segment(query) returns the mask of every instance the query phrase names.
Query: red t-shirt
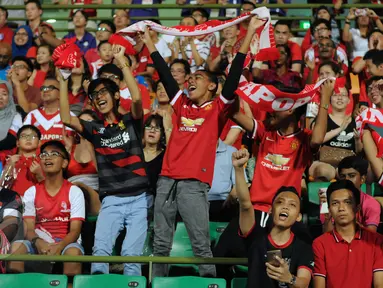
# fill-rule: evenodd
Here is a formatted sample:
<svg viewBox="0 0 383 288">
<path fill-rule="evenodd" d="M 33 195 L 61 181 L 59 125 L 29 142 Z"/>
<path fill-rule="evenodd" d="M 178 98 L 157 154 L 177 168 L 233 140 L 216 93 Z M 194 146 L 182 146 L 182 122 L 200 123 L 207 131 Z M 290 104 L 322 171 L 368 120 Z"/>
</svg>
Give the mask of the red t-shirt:
<svg viewBox="0 0 383 288">
<path fill-rule="evenodd" d="M 58 193 L 52 197 L 46 190 L 44 182 L 31 187 L 26 192 L 24 196 L 25 210 L 23 216 L 24 218 L 35 219 L 35 228 L 39 230 L 38 236 L 40 233 L 56 242 L 63 239 L 70 231 L 70 222 L 75 220 L 84 221 L 85 219 L 85 203 L 83 193 L 81 189 L 64 179 L 63 184 Z"/>
<path fill-rule="evenodd" d="M 71 91 L 68 92 L 68 96 L 69 104 L 71 105 L 81 103 L 81 104 L 85 103 L 87 99 L 87 95 L 85 91 L 84 90 L 80 90 L 75 96 Z"/>
<path fill-rule="evenodd" d="M 287 44 L 290 49 L 291 55 L 291 65 L 294 64 L 302 64 L 302 52 L 300 46 L 296 43 L 292 41 L 288 40 Z M 269 69 L 274 68 L 275 68 L 275 64 L 274 61 L 268 61 L 270 62 L 265 62 L 269 65 Z"/>
<path fill-rule="evenodd" d="M 197 106 L 180 90 L 171 102 L 176 116 L 178 125 L 177 129 L 173 129 L 168 146 L 165 153 L 161 175 L 175 179 L 195 179 L 207 184 L 211 185 L 213 177 L 217 141 L 227 120 L 227 113 L 233 102 L 226 100 L 223 96 L 217 97 L 212 101 L 207 102 L 200 106 Z"/>
<path fill-rule="evenodd" d="M 153 62 L 151 59 L 149 51 L 147 47 L 145 45 L 141 51 L 140 51 L 138 55 L 139 63 L 137 69 L 133 72 L 137 73 L 141 73 L 146 71 L 148 63 L 149 64 L 153 64 Z"/>
<path fill-rule="evenodd" d="M 37 127 L 40 131 L 42 135 L 40 144 L 43 144 L 48 141 L 53 140 L 58 140 L 62 141 L 62 133 L 63 123 L 62 123 L 59 110 L 53 114 L 47 115 L 43 107 L 31 111 L 27 115 L 25 119 L 23 124 L 25 125 L 29 124 Z M 65 126 L 65 130 L 70 133 L 68 134 L 73 134 L 73 130 Z M 71 113 L 72 116 L 76 116 L 72 112 Z"/>
<path fill-rule="evenodd" d="M 259 121 L 253 120 L 255 125 L 253 138 L 260 141 L 259 149 L 257 159 L 256 167 L 254 171 L 253 183 L 256 183 L 251 186 L 250 194 L 254 209 L 268 212 L 271 206 L 273 198 L 276 192 L 282 185 L 295 187 L 300 194 L 301 190 L 301 181 L 304 170 L 312 163 L 312 152 L 310 144 L 311 135 L 311 131 L 305 129 L 289 135 L 283 136 L 276 131 L 267 131 L 263 123 Z"/>
<path fill-rule="evenodd" d="M 36 74 L 33 84 L 34 87 L 41 88 L 39 87 L 43 86 L 43 84 L 45 80 L 47 73 L 41 70 L 36 70 Z"/>
<path fill-rule="evenodd" d="M 382 235 L 360 228 L 355 235 L 351 243 L 346 242 L 335 230 L 326 233 L 314 240 L 313 245 L 314 258 L 315 262 L 314 271 L 314 276 L 325 278 L 326 283 L 325 288 L 337 288 L 341 287 L 354 288 L 372 288 L 373 276 L 374 272 L 383 271 L 383 259 L 382 246 L 383 240 Z"/>
<path fill-rule="evenodd" d="M 86 5 L 93 4 L 93 1 L 91 0 L 73 0 L 70 2 L 74 5 L 78 5 L 80 7 L 77 10 L 78 10 L 82 9 L 81 5 Z M 97 10 L 95 9 L 84 9 L 84 13 L 85 11 L 89 17 L 96 17 L 97 15 Z M 76 10 L 70 10 L 70 17 L 73 17 L 73 15 Z"/>
<path fill-rule="evenodd" d="M 12 41 L 14 33 L 13 30 L 6 26 L 0 28 L 0 42 L 4 42 L 9 44 L 12 45 Z"/>
<path fill-rule="evenodd" d="M 129 89 L 127 87 L 121 90 L 120 91 L 120 104 L 125 111 L 130 111 L 132 101 Z M 150 110 L 151 110 L 151 106 L 150 95 L 148 90 L 145 86 L 141 84 L 137 84 L 141 92 L 142 102 L 143 109 Z"/>
</svg>

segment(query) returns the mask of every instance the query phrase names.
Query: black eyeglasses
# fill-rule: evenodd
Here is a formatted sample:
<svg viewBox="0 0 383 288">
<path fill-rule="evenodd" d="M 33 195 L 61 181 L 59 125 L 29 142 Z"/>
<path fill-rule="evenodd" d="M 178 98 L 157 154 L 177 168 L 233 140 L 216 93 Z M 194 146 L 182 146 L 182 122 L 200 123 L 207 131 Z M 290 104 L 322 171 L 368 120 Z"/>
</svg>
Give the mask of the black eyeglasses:
<svg viewBox="0 0 383 288">
<path fill-rule="evenodd" d="M 52 85 L 48 85 L 50 86 L 42 86 L 40 87 L 40 91 L 45 92 L 56 90 L 60 90 L 58 88 Z"/>
<path fill-rule="evenodd" d="M 19 137 L 19 139 L 32 140 L 37 139 L 38 137 L 37 135 L 23 134 L 22 133 Z"/>
<path fill-rule="evenodd" d="M 65 159 L 65 157 L 60 153 L 56 151 L 51 151 L 53 152 L 42 152 L 39 156 L 40 159 L 44 160 L 48 158 L 56 158 L 61 157 Z"/>
<path fill-rule="evenodd" d="M 93 100 L 99 96 L 106 95 L 104 94 L 108 93 L 108 89 L 105 87 L 99 90 L 100 91 L 95 91 L 90 94 L 89 95 L 90 100 Z"/>
<path fill-rule="evenodd" d="M 111 34 L 111 31 L 106 28 L 102 27 L 98 27 L 97 30 L 98 31 L 106 32 L 110 32 Z"/>
<path fill-rule="evenodd" d="M 160 127 L 148 125 L 149 126 L 145 126 L 145 130 L 150 131 L 154 130 L 156 132 L 160 132 L 161 130 L 161 128 Z"/>
<path fill-rule="evenodd" d="M 119 76 L 111 74 L 112 75 L 101 75 L 100 78 L 108 79 L 113 80 L 118 80 L 120 79 Z"/>
</svg>

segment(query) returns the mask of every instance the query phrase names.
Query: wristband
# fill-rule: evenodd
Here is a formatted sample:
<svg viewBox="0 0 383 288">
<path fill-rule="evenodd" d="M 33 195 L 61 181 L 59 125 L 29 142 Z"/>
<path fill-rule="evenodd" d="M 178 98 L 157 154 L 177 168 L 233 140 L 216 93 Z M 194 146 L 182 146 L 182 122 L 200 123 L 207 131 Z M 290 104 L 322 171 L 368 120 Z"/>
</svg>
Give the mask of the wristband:
<svg viewBox="0 0 383 288">
<path fill-rule="evenodd" d="M 329 104 L 325 104 L 327 105 L 320 105 L 320 108 L 322 108 L 326 110 L 328 110 L 329 106 Z"/>
</svg>

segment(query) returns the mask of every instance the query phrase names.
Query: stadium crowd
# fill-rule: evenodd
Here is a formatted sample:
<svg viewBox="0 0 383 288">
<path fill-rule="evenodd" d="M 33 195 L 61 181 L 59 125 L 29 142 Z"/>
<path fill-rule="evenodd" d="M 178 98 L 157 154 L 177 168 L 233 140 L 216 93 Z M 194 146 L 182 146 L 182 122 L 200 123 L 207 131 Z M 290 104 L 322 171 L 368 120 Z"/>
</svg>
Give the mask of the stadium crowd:
<svg viewBox="0 0 383 288">
<path fill-rule="evenodd" d="M 145 16 L 148 20 L 159 15 L 157 9 L 116 10 L 112 21 L 93 22 L 88 18 L 96 15 L 96 9 L 80 9 L 71 11 L 70 33 L 59 39 L 53 26 L 41 20 L 42 6 L 38 0 L 27 0 L 25 4 L 26 22 L 14 29 L 7 27 L 8 10 L 0 5 L 0 161 L 2 168 L 0 183 L 0 240 L 2 254 L 82 255 L 111 256 L 116 245 L 120 247 L 122 256 L 139 256 L 143 254 L 148 230 L 153 230 L 153 238 L 149 240 L 153 256 L 170 256 L 177 222 L 184 222 L 195 257 L 248 257 L 248 287 L 383 287 L 383 196 L 378 185 L 383 184 L 382 131 L 372 125 L 364 125 L 363 136 L 356 120 L 360 114 L 383 109 L 383 24 L 375 11 L 370 9 L 342 9 L 342 1 L 334 1 L 335 9 L 324 6 L 314 9 L 312 24 L 303 39 L 293 34 L 291 21 L 280 20 L 273 24 L 275 43 L 279 53 L 278 60 L 261 61 L 253 60 L 246 67 L 246 55 L 259 53 L 252 44 L 254 35 L 265 22 L 255 16 L 215 33 L 192 37 L 162 35 L 148 28 L 135 36 L 135 55 L 128 54 L 124 45 L 110 44 L 110 37 L 131 24 L 130 17 Z M 323 82 L 319 90 L 308 104 L 284 111 L 267 112 L 238 96 L 236 90 L 243 76 L 249 82 L 272 86 L 283 93 L 298 94 L 308 85 Z M 54 50 L 68 40 L 74 41 L 81 52 L 81 64 L 72 70 L 69 78 L 64 77 L 52 60 Z M 221 4 L 242 4 L 240 9 L 220 9 L 219 15 L 230 19 L 249 12 L 268 1 L 217 0 Z M 204 8 L 182 9 L 182 26 L 195 26 L 209 22 L 210 11 Z M 230 268 L 223 266 L 199 265 L 199 276 L 228 278 Z M 23 262 L 3 262 L 0 267 L 2 273 L 23 273 L 33 269 Z M 209 221 L 229 223 L 216 244 L 210 242 Z M 62 273 L 72 278 L 86 270 L 81 263 L 64 263 Z M 123 275 L 141 275 L 141 264 L 127 263 L 123 265 Z M 111 267 L 105 263 L 91 263 L 90 274 L 108 274 Z M 319 206 L 311 207 L 309 191 L 310 183 L 324 183 L 315 191 Z M 154 264 L 153 277 L 170 275 L 168 264 Z M 116 4 L 147 4 L 161 2 L 156 0 L 122 0 Z M 83 230 L 89 216 L 97 216 L 95 230 Z M 176 0 L 178 5 L 212 3 L 217 1 Z M 314 215 L 316 230 L 308 227 L 304 214 Z M 271 9 L 271 15 L 286 16 L 286 9 Z M 90 248 L 81 240 L 94 237 Z M 337 21 L 335 15 L 346 15 L 346 21 Z M 94 1 L 72 1 L 80 6 Z M 92 27 L 97 29 L 95 33 L 87 31 Z M 54 3 L 66 5 L 68 0 Z M 289 0 L 273 2 L 289 4 Z"/>
</svg>

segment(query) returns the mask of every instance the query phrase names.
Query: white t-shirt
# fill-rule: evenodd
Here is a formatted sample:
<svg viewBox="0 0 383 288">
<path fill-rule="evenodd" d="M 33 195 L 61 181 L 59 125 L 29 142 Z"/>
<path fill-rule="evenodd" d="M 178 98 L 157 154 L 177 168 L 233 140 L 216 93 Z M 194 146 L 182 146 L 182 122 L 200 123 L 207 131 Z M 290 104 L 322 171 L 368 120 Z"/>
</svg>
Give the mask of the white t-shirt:
<svg viewBox="0 0 383 288">
<path fill-rule="evenodd" d="M 167 44 L 165 40 L 161 38 L 159 38 L 159 40 L 155 45 L 156 48 L 160 54 L 163 58 L 171 57 L 171 51 Z"/>
<path fill-rule="evenodd" d="M 353 45 L 352 60 L 357 57 L 363 57 L 368 50 L 369 50 L 368 46 L 368 42 L 367 38 L 365 38 L 361 37 L 360 30 L 358 29 L 352 28 L 351 27 L 350 32 L 352 35 Z"/>
<path fill-rule="evenodd" d="M 206 61 L 210 53 L 210 43 L 208 42 L 199 41 L 198 39 L 195 39 L 194 42 L 196 44 L 197 50 L 201 58 L 205 60 Z M 197 70 L 204 69 L 205 63 L 201 66 L 197 66 L 194 59 L 193 59 L 191 46 L 189 43 L 186 47 L 186 55 L 190 64 L 191 72 L 192 73 L 196 72 Z M 182 60 L 182 54 L 180 53 L 178 58 Z"/>
</svg>

